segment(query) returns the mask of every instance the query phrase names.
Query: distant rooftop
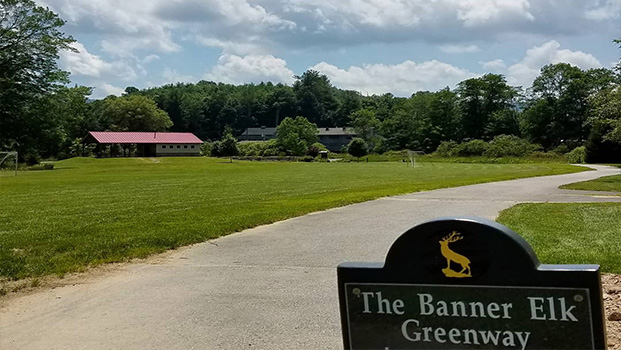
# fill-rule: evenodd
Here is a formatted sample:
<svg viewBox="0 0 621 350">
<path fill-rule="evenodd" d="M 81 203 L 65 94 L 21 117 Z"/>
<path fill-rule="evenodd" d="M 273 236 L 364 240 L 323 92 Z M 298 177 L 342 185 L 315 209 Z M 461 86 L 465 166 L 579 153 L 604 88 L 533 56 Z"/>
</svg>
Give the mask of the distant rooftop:
<svg viewBox="0 0 621 350">
<path fill-rule="evenodd" d="M 354 135 L 356 134 L 354 130 L 350 128 L 346 127 L 325 127 L 321 128 L 318 128 L 319 134 L 320 136 L 329 135 Z"/>
<path fill-rule="evenodd" d="M 317 128 L 319 136 L 332 135 L 355 135 L 356 133 L 351 128 L 345 127 L 320 127 Z M 273 135 L 277 132 L 275 127 L 268 127 L 264 128 L 258 127 L 252 127 L 246 129 L 241 135 L 248 136 L 259 136 L 266 135 L 264 136 Z"/>
<path fill-rule="evenodd" d="M 243 135 L 271 135 L 275 134 L 277 128 L 273 127 L 268 127 L 264 128 L 258 127 L 250 127 L 252 128 L 247 128 L 243 133 Z"/>
<path fill-rule="evenodd" d="M 154 132 L 102 132 L 90 131 L 84 141 L 91 141 L 93 140 L 98 143 L 107 144 L 129 144 L 133 143 L 138 144 L 158 144 L 165 143 L 188 144 L 200 144 L 204 143 L 192 133 Z"/>
</svg>

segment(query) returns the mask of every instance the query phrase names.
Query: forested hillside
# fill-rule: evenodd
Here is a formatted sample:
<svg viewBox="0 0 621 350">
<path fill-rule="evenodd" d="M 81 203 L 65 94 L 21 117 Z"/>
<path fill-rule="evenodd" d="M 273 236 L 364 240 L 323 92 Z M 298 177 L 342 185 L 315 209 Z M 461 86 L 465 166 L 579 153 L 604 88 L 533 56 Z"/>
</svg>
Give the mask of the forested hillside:
<svg viewBox="0 0 621 350">
<path fill-rule="evenodd" d="M 235 135 L 240 135 L 246 127 L 261 126 L 274 127 L 286 117 L 301 116 L 320 127 L 351 126 L 374 147 L 373 152 L 408 149 L 432 152 L 444 141 L 462 142 L 477 139 L 488 141 L 499 135 L 515 135 L 542 146 L 543 150 L 569 151 L 578 146 L 586 145 L 590 161 L 620 161 L 621 153 L 621 69 L 618 65 L 614 70 L 603 68 L 586 70 L 564 63 L 543 66 L 532 86 L 522 87 L 510 86 L 503 75 L 488 74 L 462 81 L 454 87 L 447 87 L 439 91 L 413 91 L 410 97 L 398 97 L 390 94 L 366 96 L 359 93 L 334 87 L 326 75 L 311 69 L 298 76 L 292 86 L 270 83 L 234 85 L 205 81 L 190 84 L 182 83 L 142 89 L 127 87 L 122 97 L 110 96 L 101 100 L 89 100 L 91 88 L 82 86 L 68 87 L 68 74 L 57 68 L 55 61 L 59 51 L 71 49 L 68 45 L 74 40 L 58 30 L 65 23 L 50 11 L 36 6 L 31 1 L 22 1 L 4 16 L 0 40 L 0 150 L 18 150 L 23 158 L 34 160 L 48 157 L 63 158 L 78 154 L 80 140 L 89 131 L 163 131 L 192 132 L 205 141 L 219 139 L 228 125 Z"/>
</svg>

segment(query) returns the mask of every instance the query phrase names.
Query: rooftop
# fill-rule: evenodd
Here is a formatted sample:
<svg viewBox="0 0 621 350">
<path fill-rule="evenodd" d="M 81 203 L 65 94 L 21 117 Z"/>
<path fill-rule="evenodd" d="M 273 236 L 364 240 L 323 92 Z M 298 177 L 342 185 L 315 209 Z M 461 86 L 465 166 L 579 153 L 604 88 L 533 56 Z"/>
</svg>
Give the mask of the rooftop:
<svg viewBox="0 0 621 350">
<path fill-rule="evenodd" d="M 317 127 L 318 135 L 322 136 L 327 135 L 354 135 L 356 134 L 354 130 L 350 128 L 346 127 Z M 242 135 L 274 135 L 276 132 L 276 128 L 272 127 L 260 128 L 262 127 L 252 127 L 245 130 Z"/>
<path fill-rule="evenodd" d="M 98 143 L 109 144 L 128 144 L 132 143 L 139 144 L 159 144 L 163 143 L 200 144 L 204 143 L 192 133 L 152 132 L 101 132 L 91 131 L 84 140 L 93 140 Z"/>
</svg>

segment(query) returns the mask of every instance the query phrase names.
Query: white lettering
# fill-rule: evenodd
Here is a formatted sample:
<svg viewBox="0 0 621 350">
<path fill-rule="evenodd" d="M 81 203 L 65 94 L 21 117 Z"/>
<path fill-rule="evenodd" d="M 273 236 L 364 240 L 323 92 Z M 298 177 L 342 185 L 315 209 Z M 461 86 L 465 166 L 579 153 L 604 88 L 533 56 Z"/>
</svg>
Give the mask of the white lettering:
<svg viewBox="0 0 621 350">
<path fill-rule="evenodd" d="M 401 299 L 396 299 L 393 303 L 393 305 L 392 305 L 394 313 L 398 315 L 402 315 L 406 312 L 400 309 L 403 308 L 405 304 L 404 303 Z"/>
<path fill-rule="evenodd" d="M 501 331 L 496 331 L 494 336 L 494 332 L 490 331 L 478 331 L 481 336 L 482 341 L 485 345 L 491 342 L 495 345 L 498 345 L 498 342 Z"/>
<path fill-rule="evenodd" d="M 434 337 L 437 343 L 445 343 L 446 341 L 446 340 L 440 337 L 444 337 L 446 334 L 446 330 L 442 328 L 436 328 L 434 332 Z"/>
<path fill-rule="evenodd" d="M 461 329 L 453 328 L 449 329 L 441 328 L 425 327 L 419 328 L 421 324 L 417 319 L 409 319 L 402 323 L 401 330 L 402 334 L 405 339 L 411 342 L 435 342 L 441 344 L 448 343 L 452 344 L 477 345 L 491 345 L 495 347 L 502 346 L 506 348 L 518 348 L 525 350 L 531 333 L 530 332 L 494 331 L 487 330 L 483 331 L 472 329 Z"/>
<path fill-rule="evenodd" d="M 529 332 L 515 332 L 520 343 L 521 347 L 522 350 L 525 350 L 529 337 L 531 333 Z M 522 334 L 526 335 L 523 338 Z"/>
<path fill-rule="evenodd" d="M 430 333 L 432 333 L 433 329 L 432 327 L 425 327 L 423 328 L 424 336 L 424 341 L 429 342 L 431 341 L 430 337 Z"/>
<path fill-rule="evenodd" d="M 462 334 L 461 333 L 458 329 L 454 328 L 452 328 L 449 332 L 449 339 L 451 343 L 456 344 L 460 344 L 461 342 L 461 340 L 455 338 L 458 337 Z"/>
<path fill-rule="evenodd" d="M 464 330 L 464 344 L 472 344 L 479 345 L 478 338 L 478 336 L 476 330 L 470 329 L 466 329 L 468 330 Z M 471 338 L 472 336 L 473 340 L 471 342 Z"/>
<path fill-rule="evenodd" d="M 371 313 L 371 311 L 369 307 L 369 297 L 373 298 L 373 293 L 371 292 L 362 292 L 364 303 L 364 308 L 363 313 Z"/>
<path fill-rule="evenodd" d="M 540 297 L 528 297 L 530 303 L 531 319 L 532 320 L 546 320 L 546 316 L 543 312 L 543 306 L 540 304 L 544 302 L 544 299 Z M 539 312 L 542 312 L 541 316 L 539 316 Z"/>
<path fill-rule="evenodd" d="M 438 301 L 437 304 L 437 309 L 436 311 L 438 316 L 449 316 L 448 310 L 448 306 L 446 302 L 442 301 Z"/>
<path fill-rule="evenodd" d="M 456 316 L 467 317 L 465 309 L 465 305 L 464 302 L 458 301 L 453 301 L 455 302 L 451 302 L 452 308 L 452 316 Z M 458 311 L 458 306 L 460 310 L 460 312 L 458 312 Z"/>
<path fill-rule="evenodd" d="M 548 319 L 551 320 L 555 321 L 557 320 L 555 316 L 555 311 L 554 298 L 552 297 L 548 297 L 550 298 L 547 298 L 550 310 L 550 315 Z"/>
<path fill-rule="evenodd" d="M 433 301 L 433 297 L 429 294 L 418 294 L 419 298 L 420 308 L 420 315 L 429 315 L 433 314 L 434 310 L 434 306 L 430 303 Z"/>
<path fill-rule="evenodd" d="M 510 303 L 506 303 L 502 304 L 502 306 L 504 315 L 503 316 L 504 319 L 509 319 L 511 318 L 509 314 L 509 309 L 512 308 L 513 305 Z"/>
<path fill-rule="evenodd" d="M 473 302 L 469 303 L 471 310 L 471 317 L 485 317 L 484 307 L 483 303 L 479 302 Z M 478 315 L 480 316 L 477 316 L 477 308 L 479 312 Z"/>
<path fill-rule="evenodd" d="M 500 315 L 495 315 L 494 313 L 499 311 L 500 310 L 500 306 L 496 303 L 489 303 L 487 307 L 487 312 L 490 318 L 496 319 L 500 318 Z"/>
<path fill-rule="evenodd" d="M 414 319 L 408 319 L 403 323 L 401 328 L 402 334 L 405 339 L 409 341 L 416 342 L 420 341 L 420 333 L 416 332 L 413 332 L 414 338 L 410 337 L 408 333 L 408 324 L 413 323 L 417 326 L 419 326 L 419 321 L 418 321 Z"/>
<path fill-rule="evenodd" d="M 386 313 L 388 314 L 392 314 L 390 306 L 390 301 L 387 299 L 382 298 L 382 296 L 381 292 L 377 292 L 376 294 L 378 303 L 378 312 L 376 313 L 382 314 Z M 383 311 L 385 307 L 386 311 Z"/>
<path fill-rule="evenodd" d="M 506 332 L 503 332 L 503 338 L 502 343 L 503 345 L 508 347 L 511 346 L 511 347 L 515 346 L 515 344 L 513 332 L 508 331 L 504 331 Z"/>
<path fill-rule="evenodd" d="M 572 306 L 568 309 L 566 309 L 565 299 L 563 298 L 559 298 L 559 299 L 561 306 L 561 312 L 562 318 L 561 316 L 561 321 L 567 321 L 571 320 L 571 321 L 575 322 L 579 321 L 577 319 L 571 312 L 572 309 L 575 309 L 575 306 Z"/>
</svg>

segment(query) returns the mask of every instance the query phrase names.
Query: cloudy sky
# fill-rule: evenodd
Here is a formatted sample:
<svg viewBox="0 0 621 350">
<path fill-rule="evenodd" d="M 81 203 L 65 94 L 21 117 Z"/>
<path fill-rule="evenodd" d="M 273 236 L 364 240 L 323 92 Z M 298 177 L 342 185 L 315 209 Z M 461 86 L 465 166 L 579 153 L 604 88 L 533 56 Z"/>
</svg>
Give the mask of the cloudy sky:
<svg viewBox="0 0 621 350">
<path fill-rule="evenodd" d="M 76 39 L 75 47 L 79 52 L 61 54 L 60 66 L 71 72 L 72 82 L 95 87 L 94 98 L 122 92 L 127 85 L 142 88 L 170 83 L 209 80 L 234 84 L 267 81 L 292 84 L 294 77 L 311 68 L 326 74 L 336 86 L 369 94 L 390 92 L 401 97 L 419 90 L 435 91 L 446 86 L 453 88 L 460 80 L 490 72 L 504 74 L 512 85 L 529 86 L 543 64 L 567 62 L 583 68 L 610 67 L 619 59 L 620 51 L 611 41 L 621 37 L 621 0 L 279 0 L 36 0 L 39 4 L 49 7 L 67 21 L 64 30 Z"/>
</svg>

